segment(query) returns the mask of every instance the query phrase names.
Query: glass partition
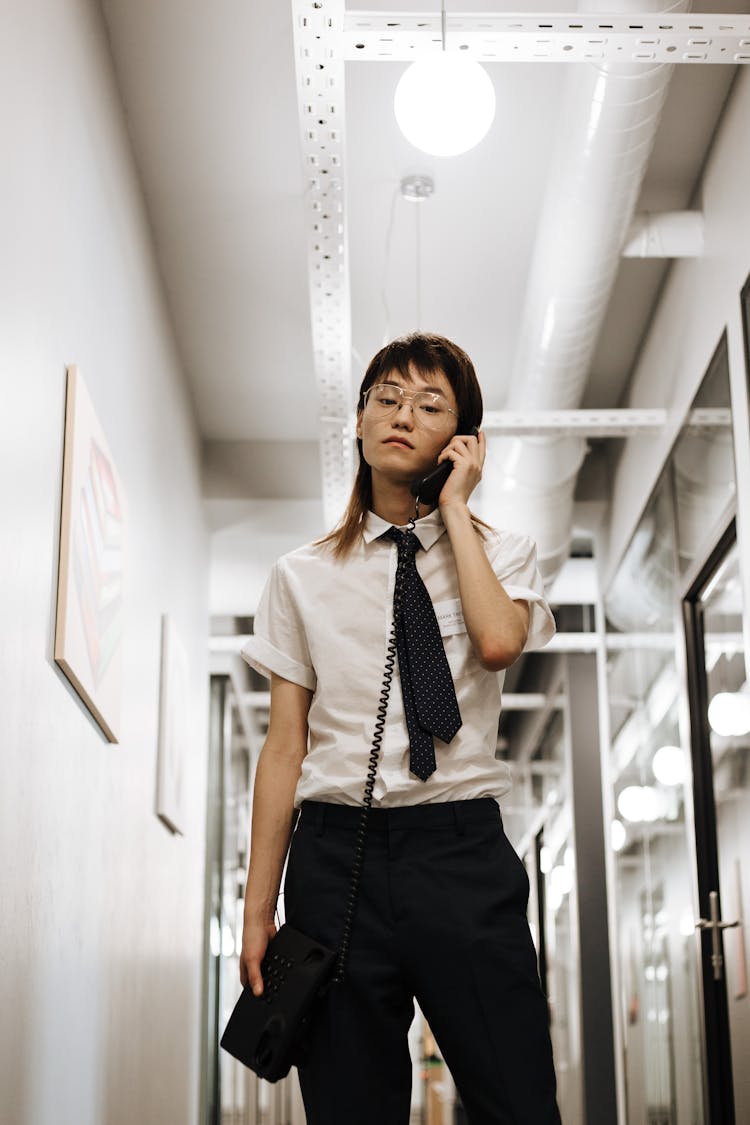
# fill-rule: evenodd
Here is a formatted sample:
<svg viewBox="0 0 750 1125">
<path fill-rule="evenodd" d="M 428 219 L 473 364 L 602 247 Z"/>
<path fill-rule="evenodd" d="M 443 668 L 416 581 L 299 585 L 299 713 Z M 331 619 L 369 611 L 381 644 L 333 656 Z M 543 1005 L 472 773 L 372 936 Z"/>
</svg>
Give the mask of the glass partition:
<svg viewBox="0 0 750 1125">
<path fill-rule="evenodd" d="M 750 700 L 743 635 L 743 593 L 740 580 L 738 547 L 735 542 L 701 596 L 708 726 L 715 810 L 721 917 L 729 925 L 723 934 L 723 955 L 726 980 L 736 1122 L 750 1121 L 750 1075 L 747 1064 L 750 1053 L 750 997 L 748 993 L 748 942 L 745 922 L 747 905 L 750 901 Z"/>
<path fill-rule="evenodd" d="M 609 719 L 611 735 L 609 779 L 615 811 L 611 843 L 615 855 L 617 932 L 622 988 L 620 1011 L 624 1049 L 628 1121 L 658 1125 L 691 1125 L 705 1120 L 706 1059 L 703 1038 L 703 1011 L 695 931 L 697 891 L 693 814 L 693 777 L 685 723 L 684 640 L 680 604 L 682 577 L 705 560 L 733 504 L 736 490 L 727 343 L 721 338 L 682 430 L 605 599 Z M 734 667 L 713 645 L 713 675 L 742 676 L 734 653 Z"/>
<path fill-rule="evenodd" d="M 611 737 L 609 776 L 616 816 L 611 826 L 611 845 L 615 852 L 617 933 L 621 971 L 620 1013 L 624 1046 L 628 1122 L 655 1125 L 692 1125 L 703 1120 L 701 1068 L 701 1035 L 694 956 L 693 855 L 689 816 L 689 755 L 681 744 L 675 607 L 677 599 L 675 580 L 676 541 L 670 474 L 665 472 L 643 517 L 607 599 L 608 690 Z"/>
<path fill-rule="evenodd" d="M 724 335 L 716 350 L 692 407 L 697 414 L 684 427 L 674 447 L 670 463 L 674 489 L 679 569 L 684 574 L 700 555 L 722 515 L 735 497 L 736 487 L 727 342 Z"/>
<path fill-rule="evenodd" d="M 250 833 L 252 775 L 268 722 L 268 694 L 260 677 L 251 676 L 243 664 L 238 665 L 246 680 L 223 674 L 210 676 L 210 724 L 206 837 L 206 887 L 202 1095 L 200 1120 L 203 1125 L 299 1125 L 305 1119 L 296 1069 L 275 1085 L 260 1079 L 219 1047 L 220 1037 L 240 992 L 239 963 L 242 934 L 244 895 Z M 255 690 L 247 693 L 251 704 L 243 706 L 236 687 L 244 683 Z M 279 902 L 279 922 L 283 921 L 283 895 Z"/>
<path fill-rule="evenodd" d="M 549 1001 L 551 1034 L 558 1085 L 558 1101 L 563 1121 L 582 1121 L 583 1082 L 580 1013 L 580 967 L 576 929 L 575 890 L 575 861 L 572 845 L 572 816 L 569 784 L 570 758 L 564 711 L 566 705 L 564 663 L 557 652 L 542 653 L 510 670 L 505 683 L 505 695 L 531 697 L 533 707 L 503 710 L 497 755 L 507 760 L 514 780 L 511 792 L 502 800 L 502 815 L 506 834 L 527 867 L 530 885 L 528 918 L 537 949 L 540 973 Z M 568 608 L 568 619 L 579 625 L 580 607 Z M 524 670 L 523 683 L 517 681 L 520 668 Z M 561 614 L 556 610 L 559 629 Z"/>
<path fill-rule="evenodd" d="M 576 932 L 575 885 L 575 864 L 569 803 L 566 804 L 546 829 L 541 859 L 544 882 L 546 965 L 547 986 L 550 1009 L 550 1026 L 558 1085 L 558 1101 L 563 1121 L 583 1121 L 583 1072 L 581 1054 L 582 1035 L 580 1011 L 580 965 Z"/>
</svg>

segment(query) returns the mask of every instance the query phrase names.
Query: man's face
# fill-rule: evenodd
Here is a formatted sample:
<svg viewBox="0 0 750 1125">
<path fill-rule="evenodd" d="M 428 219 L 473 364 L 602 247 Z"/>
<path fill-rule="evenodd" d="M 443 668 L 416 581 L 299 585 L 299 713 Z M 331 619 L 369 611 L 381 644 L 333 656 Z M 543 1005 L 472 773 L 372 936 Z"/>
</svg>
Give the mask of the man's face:
<svg viewBox="0 0 750 1125">
<path fill-rule="evenodd" d="M 446 376 L 440 371 L 422 374 L 411 368 L 408 381 L 397 371 L 389 373 L 377 382 L 391 384 L 402 388 L 408 399 L 383 416 L 373 408 L 372 397 L 357 419 L 356 434 L 363 442 L 363 457 L 375 472 L 380 472 L 394 480 L 409 481 L 428 472 L 434 467 L 437 457 L 456 432 L 458 409 L 454 393 Z M 408 397 L 421 391 L 436 392 L 443 396 L 451 412 L 438 421 L 433 414 L 419 409 Z"/>
</svg>

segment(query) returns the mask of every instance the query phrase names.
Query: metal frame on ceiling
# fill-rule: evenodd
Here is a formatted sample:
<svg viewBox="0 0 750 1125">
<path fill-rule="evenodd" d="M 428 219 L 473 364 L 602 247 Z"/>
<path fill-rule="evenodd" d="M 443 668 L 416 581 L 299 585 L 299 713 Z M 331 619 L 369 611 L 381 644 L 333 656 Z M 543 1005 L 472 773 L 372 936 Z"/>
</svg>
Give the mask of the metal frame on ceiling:
<svg viewBox="0 0 750 1125">
<path fill-rule="evenodd" d="M 446 21 L 446 46 L 479 60 L 513 62 L 579 62 L 583 61 L 739 64 L 750 63 L 750 16 L 655 12 L 642 14 L 530 13 L 474 14 L 448 14 Z M 340 46 L 346 61 L 412 61 L 416 57 L 442 50 L 441 16 L 408 13 L 356 11 L 346 14 Z"/>
<path fill-rule="evenodd" d="M 346 214 L 345 144 L 345 62 L 350 61 L 407 61 L 442 48 L 441 16 L 404 12 L 346 12 L 344 0 L 291 0 L 302 158 L 304 164 L 309 283 L 314 370 L 318 386 L 324 517 L 327 527 L 335 523 L 344 510 L 351 487 L 354 465 L 351 370 L 351 319 Z M 448 46 L 485 61 L 578 62 L 703 63 L 750 64 L 750 16 L 659 13 L 616 15 L 503 13 L 447 16 L 446 39 Z M 531 417 L 499 412 L 487 415 L 486 427 L 514 434 L 574 432 L 591 436 L 620 436 L 653 431 L 665 423 L 663 411 L 564 411 Z"/>
<path fill-rule="evenodd" d="M 668 412 L 664 409 L 618 409 L 589 410 L 486 411 L 481 425 L 488 433 L 500 433 L 506 436 L 555 436 L 574 435 L 592 438 L 606 438 L 657 435 L 668 423 Z M 690 411 L 684 426 L 692 432 L 715 428 L 730 429 L 732 422 L 731 411 L 727 408 L 698 408 Z"/>
<path fill-rule="evenodd" d="M 305 183 L 305 218 L 308 246 L 309 287 L 314 365 L 319 395 L 323 498 L 325 524 L 330 527 L 343 512 L 351 486 L 353 451 L 349 430 L 351 407 L 351 330 L 348 252 L 345 223 L 345 187 L 344 150 L 345 111 L 344 60 L 341 43 L 344 9 L 343 0 L 292 0 L 298 104 Z"/>
</svg>

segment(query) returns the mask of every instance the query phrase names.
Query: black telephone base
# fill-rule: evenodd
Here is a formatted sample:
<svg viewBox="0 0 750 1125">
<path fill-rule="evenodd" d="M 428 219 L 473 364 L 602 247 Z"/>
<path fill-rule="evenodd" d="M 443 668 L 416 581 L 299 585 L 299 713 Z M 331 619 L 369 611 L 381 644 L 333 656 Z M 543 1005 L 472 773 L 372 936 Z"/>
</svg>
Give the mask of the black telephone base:
<svg viewBox="0 0 750 1125">
<path fill-rule="evenodd" d="M 221 1047 L 266 1080 L 274 1082 L 286 1076 L 292 1066 L 303 1062 L 304 1044 L 300 1046 L 300 1031 L 305 1028 L 314 1001 L 329 977 L 338 954 L 284 923 L 270 942 L 261 967 L 264 984 L 263 995 L 255 997 L 248 983 L 240 996 L 221 1039 Z"/>
</svg>

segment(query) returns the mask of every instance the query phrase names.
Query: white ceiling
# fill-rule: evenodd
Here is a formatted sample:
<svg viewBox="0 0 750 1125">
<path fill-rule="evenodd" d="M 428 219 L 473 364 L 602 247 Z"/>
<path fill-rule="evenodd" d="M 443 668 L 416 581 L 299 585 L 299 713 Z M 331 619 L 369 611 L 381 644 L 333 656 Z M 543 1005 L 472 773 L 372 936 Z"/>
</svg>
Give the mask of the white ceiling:
<svg viewBox="0 0 750 1125">
<path fill-rule="evenodd" d="M 311 482 L 319 415 L 311 345 L 304 196 L 296 96 L 290 0 L 101 0 L 179 348 L 191 386 L 210 467 L 233 465 L 232 473 L 212 471 L 210 495 L 258 498 L 280 494 L 292 499 L 321 494 Z M 478 148 L 456 159 L 424 157 L 400 136 L 392 114 L 392 97 L 402 63 L 347 63 L 346 74 L 346 170 L 354 380 L 385 337 L 416 328 L 415 207 L 396 194 L 402 176 L 423 171 L 435 176 L 436 195 L 422 206 L 422 328 L 448 334 L 468 350 L 476 362 L 489 410 L 504 406 L 531 252 L 555 134 L 566 127 L 558 115 L 565 64 L 487 64 L 497 92 L 498 114 L 490 134 Z M 735 70 L 731 67 L 683 66 L 675 71 L 638 209 L 678 209 L 689 205 Z M 593 361 L 583 407 L 616 405 L 622 395 L 668 264 L 623 259 Z M 455 0 L 449 11 L 494 11 L 497 3 Z M 701 5 L 703 11 L 742 11 L 742 0 Z M 438 0 L 411 0 L 409 11 L 436 11 Z M 279 472 L 257 472 L 268 457 L 278 459 Z M 370 1 L 361 8 L 391 10 L 395 5 Z M 568 11 L 571 5 L 546 3 L 547 10 Z M 539 10 L 528 2 L 513 9 Z M 390 254 L 385 252 L 391 215 Z"/>
</svg>

